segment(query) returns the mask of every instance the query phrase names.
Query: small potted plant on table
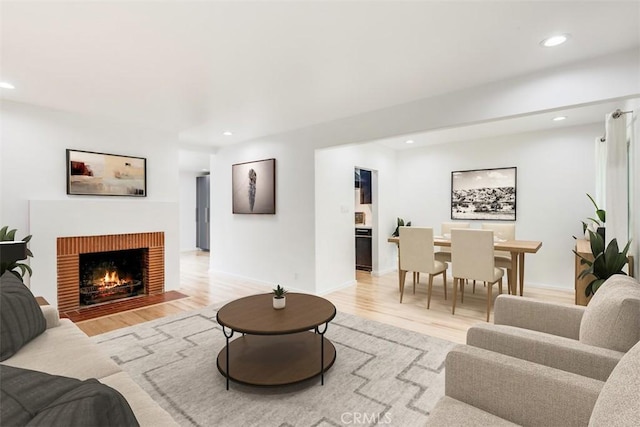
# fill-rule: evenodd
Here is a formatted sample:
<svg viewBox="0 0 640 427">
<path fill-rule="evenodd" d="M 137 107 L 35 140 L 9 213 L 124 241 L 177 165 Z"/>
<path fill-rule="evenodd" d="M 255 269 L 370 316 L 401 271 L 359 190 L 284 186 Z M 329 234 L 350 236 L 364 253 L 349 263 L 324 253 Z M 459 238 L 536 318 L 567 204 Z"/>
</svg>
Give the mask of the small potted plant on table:
<svg viewBox="0 0 640 427">
<path fill-rule="evenodd" d="M 289 292 L 279 285 L 277 285 L 277 288 L 273 289 L 273 308 L 276 309 L 281 309 L 285 308 L 286 304 L 286 293 Z"/>
</svg>

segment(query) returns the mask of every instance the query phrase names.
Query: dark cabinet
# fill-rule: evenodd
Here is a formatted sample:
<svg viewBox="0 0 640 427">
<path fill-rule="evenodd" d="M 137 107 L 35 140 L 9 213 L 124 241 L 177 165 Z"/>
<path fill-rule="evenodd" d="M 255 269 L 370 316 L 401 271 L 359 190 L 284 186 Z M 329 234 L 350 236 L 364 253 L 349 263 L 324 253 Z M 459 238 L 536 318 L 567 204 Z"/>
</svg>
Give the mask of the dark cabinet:
<svg viewBox="0 0 640 427">
<path fill-rule="evenodd" d="M 201 176 L 196 178 L 196 247 L 206 251 L 210 250 L 210 229 L 209 225 L 210 213 L 210 176 Z"/>
<path fill-rule="evenodd" d="M 367 271 L 372 271 L 372 230 L 369 228 L 355 228 L 355 241 L 356 263 L 356 269 Z"/>
<path fill-rule="evenodd" d="M 360 169 L 360 204 L 372 204 L 372 171 Z"/>
</svg>

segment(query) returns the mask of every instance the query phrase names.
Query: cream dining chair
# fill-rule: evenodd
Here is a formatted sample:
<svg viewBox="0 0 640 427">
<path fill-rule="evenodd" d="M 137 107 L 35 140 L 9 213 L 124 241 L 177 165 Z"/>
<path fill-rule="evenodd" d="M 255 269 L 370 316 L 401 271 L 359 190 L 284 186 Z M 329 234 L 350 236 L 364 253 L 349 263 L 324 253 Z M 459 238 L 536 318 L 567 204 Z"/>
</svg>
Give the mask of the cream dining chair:
<svg viewBox="0 0 640 427">
<path fill-rule="evenodd" d="M 492 288 L 495 283 L 499 283 L 499 292 L 502 293 L 502 286 L 503 270 L 495 267 L 494 254 L 494 243 L 493 232 L 489 230 L 461 229 L 451 229 L 452 273 L 454 279 L 453 292 L 452 314 L 455 314 L 458 284 L 461 290 L 461 303 L 464 298 L 464 285 L 467 280 L 476 280 L 485 282 L 487 286 L 487 322 L 489 321 L 492 301 Z"/>
<path fill-rule="evenodd" d="M 440 229 L 441 231 L 441 236 L 446 238 L 450 238 L 451 229 L 455 228 L 466 229 L 470 228 L 470 224 L 465 222 L 443 222 Z M 435 260 L 443 262 L 451 262 L 451 251 L 450 247 L 440 247 L 438 252 L 435 253 Z"/>
<path fill-rule="evenodd" d="M 447 297 L 446 271 L 448 264 L 434 260 L 433 228 L 420 227 L 400 227 L 399 232 L 400 279 L 400 303 L 402 303 L 407 270 L 408 271 L 429 273 L 429 280 L 427 294 L 427 308 L 430 309 L 431 294 L 434 276 L 441 274 L 443 275 L 445 301 Z M 415 294 L 415 281 L 412 289 Z"/>
<path fill-rule="evenodd" d="M 484 230 L 490 230 L 494 232 L 494 240 L 499 239 L 503 241 L 511 240 L 515 240 L 515 223 L 482 223 L 480 227 Z M 515 285 L 511 282 L 512 277 L 511 270 L 512 261 L 510 252 L 502 251 L 495 251 L 494 255 L 496 268 L 504 268 L 507 272 L 508 288 L 510 294 L 513 286 Z"/>
</svg>

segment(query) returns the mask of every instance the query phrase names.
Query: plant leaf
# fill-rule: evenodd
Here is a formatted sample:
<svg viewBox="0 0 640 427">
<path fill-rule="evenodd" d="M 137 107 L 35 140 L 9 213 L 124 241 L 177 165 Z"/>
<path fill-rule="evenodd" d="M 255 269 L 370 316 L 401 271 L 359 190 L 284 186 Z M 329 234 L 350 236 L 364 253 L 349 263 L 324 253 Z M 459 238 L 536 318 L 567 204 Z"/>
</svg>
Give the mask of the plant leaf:
<svg viewBox="0 0 640 427">
<path fill-rule="evenodd" d="M 605 281 L 606 280 L 600 279 L 596 279 L 598 280 L 594 280 L 591 284 L 591 289 L 593 294 L 595 294 L 595 293 L 598 289 Z"/>
<path fill-rule="evenodd" d="M 7 233 L 8 227 L 9 226 L 5 226 L 0 229 L 0 241 L 5 241 L 6 231 Z"/>
<path fill-rule="evenodd" d="M 7 241 L 14 241 L 15 239 L 15 235 L 17 230 L 15 229 L 8 231 L 6 235 L 4 240 Z"/>
<path fill-rule="evenodd" d="M 605 248 L 604 243 L 602 236 L 597 233 L 592 232 L 594 231 L 589 230 L 590 241 L 590 245 L 592 253 L 594 257 L 603 252 Z"/>
</svg>

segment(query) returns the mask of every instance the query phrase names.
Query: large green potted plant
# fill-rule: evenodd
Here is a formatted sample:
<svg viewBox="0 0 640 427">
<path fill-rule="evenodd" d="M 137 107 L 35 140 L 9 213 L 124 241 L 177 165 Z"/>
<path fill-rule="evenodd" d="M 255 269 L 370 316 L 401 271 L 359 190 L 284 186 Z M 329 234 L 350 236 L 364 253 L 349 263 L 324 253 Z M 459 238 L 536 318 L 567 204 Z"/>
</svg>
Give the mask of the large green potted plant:
<svg viewBox="0 0 640 427">
<path fill-rule="evenodd" d="M 627 274 L 622 270 L 628 262 L 627 254 L 631 241 L 627 243 L 622 252 L 619 251 L 617 239 L 612 239 L 606 247 L 604 239 L 600 234 L 589 230 L 590 243 L 593 260 L 588 259 L 581 255 L 575 250 L 573 250 L 574 254 L 580 258 L 580 264 L 588 266 L 580 272 L 578 278 L 580 279 L 589 275 L 593 275 L 593 280 L 585 287 L 585 296 L 588 297 L 596 292 L 599 287 L 610 277 L 616 274 Z"/>
<path fill-rule="evenodd" d="M 30 277 L 33 273 L 30 265 L 16 261 L 5 262 L 5 261 L 0 262 L 0 277 L 7 271 L 9 271 L 21 280 L 28 273 Z M 9 226 L 5 226 L 0 229 L 0 241 L 15 241 L 16 229 L 9 230 Z M 22 239 L 22 242 L 28 243 L 33 236 L 29 235 Z M 29 248 L 26 248 L 27 257 L 33 257 L 33 255 Z"/>
</svg>

